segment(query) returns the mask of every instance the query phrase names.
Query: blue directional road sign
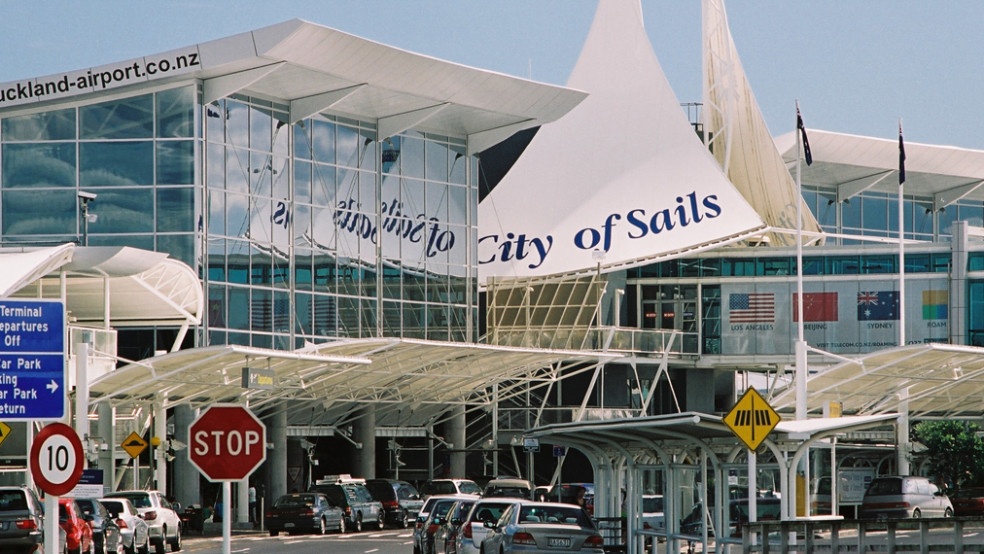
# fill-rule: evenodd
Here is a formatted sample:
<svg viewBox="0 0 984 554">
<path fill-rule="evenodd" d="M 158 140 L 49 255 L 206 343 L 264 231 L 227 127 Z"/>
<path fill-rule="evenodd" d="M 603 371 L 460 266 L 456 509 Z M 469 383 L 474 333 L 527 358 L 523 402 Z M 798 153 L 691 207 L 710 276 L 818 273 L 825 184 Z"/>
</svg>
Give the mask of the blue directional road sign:
<svg viewBox="0 0 984 554">
<path fill-rule="evenodd" d="M 0 420 L 9 421 L 44 420 L 59 420 L 65 417 L 67 409 L 65 389 L 66 385 L 65 346 L 65 306 L 59 301 L 0 299 Z"/>
</svg>

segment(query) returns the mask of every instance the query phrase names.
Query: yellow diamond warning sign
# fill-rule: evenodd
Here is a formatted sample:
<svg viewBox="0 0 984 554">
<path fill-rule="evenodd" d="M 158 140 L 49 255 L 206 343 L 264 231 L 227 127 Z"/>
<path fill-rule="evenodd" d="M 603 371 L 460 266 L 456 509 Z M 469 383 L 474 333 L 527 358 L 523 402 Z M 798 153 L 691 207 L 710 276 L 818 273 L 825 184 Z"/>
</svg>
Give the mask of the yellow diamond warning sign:
<svg viewBox="0 0 984 554">
<path fill-rule="evenodd" d="M 133 458 L 137 458 L 143 450 L 147 448 L 148 444 L 141 436 L 134 432 L 131 433 L 123 442 L 120 446 Z"/>
<path fill-rule="evenodd" d="M 4 442 L 10 433 L 12 429 L 6 424 L 0 421 L 0 445 Z"/>
<path fill-rule="evenodd" d="M 756 390 L 750 387 L 725 417 L 724 422 L 749 449 L 756 450 L 780 421 L 780 416 Z"/>
</svg>

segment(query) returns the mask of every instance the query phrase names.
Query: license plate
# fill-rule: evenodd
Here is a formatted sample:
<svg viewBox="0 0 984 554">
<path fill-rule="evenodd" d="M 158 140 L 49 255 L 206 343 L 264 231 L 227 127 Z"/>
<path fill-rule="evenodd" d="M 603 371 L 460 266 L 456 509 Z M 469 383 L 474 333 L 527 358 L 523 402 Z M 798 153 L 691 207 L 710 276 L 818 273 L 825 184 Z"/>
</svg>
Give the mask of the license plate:
<svg viewBox="0 0 984 554">
<path fill-rule="evenodd" d="M 548 547 L 570 547 L 571 542 L 569 538 L 548 537 Z"/>
<path fill-rule="evenodd" d="M 285 529 L 286 528 L 291 528 L 295 526 L 295 524 L 290 522 L 288 522 L 284 524 Z"/>
</svg>

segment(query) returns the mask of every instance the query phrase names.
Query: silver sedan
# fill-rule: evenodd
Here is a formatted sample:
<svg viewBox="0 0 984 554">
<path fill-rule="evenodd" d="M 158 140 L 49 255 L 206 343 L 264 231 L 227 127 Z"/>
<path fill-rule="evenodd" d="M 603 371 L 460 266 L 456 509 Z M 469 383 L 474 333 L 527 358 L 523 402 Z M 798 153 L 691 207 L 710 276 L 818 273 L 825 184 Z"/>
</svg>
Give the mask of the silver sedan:
<svg viewBox="0 0 984 554">
<path fill-rule="evenodd" d="M 128 498 L 104 498 L 99 500 L 116 520 L 119 526 L 123 544 L 127 554 L 148 554 L 150 545 L 148 525 L 140 516 L 137 510 Z"/>
<path fill-rule="evenodd" d="M 481 552 L 486 553 L 539 552 L 570 552 L 603 554 L 603 540 L 591 519 L 581 506 L 571 504 L 523 501 L 508 507 L 497 522 L 485 524 L 491 529 L 482 542 Z"/>
</svg>

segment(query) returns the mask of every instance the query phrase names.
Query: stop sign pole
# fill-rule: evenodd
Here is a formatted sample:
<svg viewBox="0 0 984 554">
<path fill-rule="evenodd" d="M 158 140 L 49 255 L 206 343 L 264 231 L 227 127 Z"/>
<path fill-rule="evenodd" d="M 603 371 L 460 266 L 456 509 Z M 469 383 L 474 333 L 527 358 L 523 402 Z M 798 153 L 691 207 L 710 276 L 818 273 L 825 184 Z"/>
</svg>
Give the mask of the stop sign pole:
<svg viewBox="0 0 984 554">
<path fill-rule="evenodd" d="M 206 409 L 189 427 L 189 459 L 210 481 L 222 483 L 223 504 L 222 509 L 223 537 L 223 554 L 231 553 L 231 482 L 245 479 L 266 460 L 266 427 L 247 407 L 235 404 L 217 404 Z"/>
</svg>

